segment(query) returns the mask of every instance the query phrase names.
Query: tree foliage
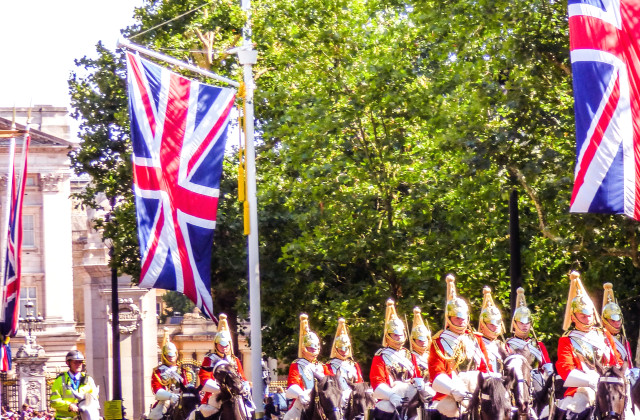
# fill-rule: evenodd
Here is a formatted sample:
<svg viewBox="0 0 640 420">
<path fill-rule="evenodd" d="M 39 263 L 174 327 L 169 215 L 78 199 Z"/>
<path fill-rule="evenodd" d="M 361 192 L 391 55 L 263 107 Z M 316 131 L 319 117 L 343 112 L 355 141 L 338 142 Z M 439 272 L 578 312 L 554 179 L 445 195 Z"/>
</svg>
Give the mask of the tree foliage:
<svg viewBox="0 0 640 420">
<path fill-rule="evenodd" d="M 553 351 L 560 331 L 571 268 L 579 270 L 598 307 L 603 282 L 611 280 L 627 315 L 638 310 L 638 223 L 620 216 L 569 214 L 575 144 L 566 6 L 556 1 L 453 0 L 448 2 L 379 0 L 258 0 L 253 2 L 253 41 L 260 55 L 257 67 L 256 122 L 260 137 L 257 154 L 264 349 L 267 355 L 287 359 L 295 358 L 299 312 L 309 312 L 312 327 L 324 337 L 327 356 L 339 316 L 347 318 L 357 357 L 365 367 L 381 341 L 385 299 L 397 299 L 400 314 L 410 314 L 413 306 L 420 306 L 434 331 L 442 327 L 446 273 L 457 274 L 459 293 L 479 307 L 482 285 L 490 285 L 508 320 L 509 278 L 508 194 L 518 189 L 525 290 L 538 334 Z M 89 203 L 98 191 L 118 196 L 123 220 L 109 232 L 123 241 L 122 256 L 137 245 L 131 235 L 133 223 L 128 162 L 129 150 L 121 57 L 98 46 L 99 59 L 79 61 L 91 72 L 87 78 L 71 80 L 75 112 L 86 121 L 82 125 L 83 148 L 72 157 L 77 172 L 89 172 L 96 181 L 84 196 Z M 199 6 L 194 1 L 151 1 L 136 12 L 140 24 L 125 31 L 136 41 L 235 78 L 241 73 L 235 59 L 224 54 L 226 47 L 236 44 L 245 16 L 230 2 L 209 0 L 206 7 L 147 33 L 141 32 Z M 246 253 L 239 205 L 233 200 L 235 176 L 231 158 L 227 161 L 214 255 L 214 294 L 218 305 L 246 316 Z M 629 315 L 626 326 L 631 337 L 637 337 L 638 321 Z M 136 259 L 130 256 L 122 270 L 135 274 Z"/>
</svg>

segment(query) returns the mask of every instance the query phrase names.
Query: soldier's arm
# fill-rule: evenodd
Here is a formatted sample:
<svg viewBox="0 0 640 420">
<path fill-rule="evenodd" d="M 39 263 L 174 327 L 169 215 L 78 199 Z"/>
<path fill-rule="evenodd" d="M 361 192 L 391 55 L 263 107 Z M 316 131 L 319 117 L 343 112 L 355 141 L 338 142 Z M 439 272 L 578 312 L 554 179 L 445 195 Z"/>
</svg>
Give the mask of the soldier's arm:
<svg viewBox="0 0 640 420">
<path fill-rule="evenodd" d="M 374 390 L 381 384 L 388 384 L 388 375 L 384 361 L 380 355 L 377 355 L 373 357 L 370 373 L 370 380 L 371 386 Z"/>
<path fill-rule="evenodd" d="M 569 337 L 560 337 L 558 344 L 558 359 L 556 363 L 556 369 L 559 375 L 560 375 L 564 381 L 573 369 L 579 368 L 574 361 L 572 344 Z"/>
</svg>

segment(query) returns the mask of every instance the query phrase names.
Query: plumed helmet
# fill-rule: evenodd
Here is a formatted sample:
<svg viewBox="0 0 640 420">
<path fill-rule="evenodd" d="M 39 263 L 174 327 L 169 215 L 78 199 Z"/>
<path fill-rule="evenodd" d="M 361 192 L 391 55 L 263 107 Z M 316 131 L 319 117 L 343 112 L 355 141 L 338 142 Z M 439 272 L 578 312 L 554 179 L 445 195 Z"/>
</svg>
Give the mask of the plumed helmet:
<svg viewBox="0 0 640 420">
<path fill-rule="evenodd" d="M 225 347 L 225 354 L 233 354 L 233 350 L 232 339 L 227 319 L 227 315 L 223 313 L 219 315 L 219 320 L 217 328 L 217 332 L 214 338 L 214 351 L 219 353 L 217 346 L 218 344 L 223 347 Z"/>
<path fill-rule="evenodd" d="M 469 308 L 465 300 L 457 296 L 455 285 L 455 278 L 452 274 L 448 274 L 446 278 L 447 288 L 447 297 L 445 313 L 445 328 L 447 328 L 458 334 L 462 333 L 467 328 L 454 325 L 451 321 L 451 317 L 455 317 L 469 319 Z"/>
<path fill-rule="evenodd" d="M 171 365 L 175 364 L 175 360 L 173 361 L 169 360 L 169 358 L 177 358 L 178 352 L 176 345 L 170 341 L 168 328 L 164 328 L 164 333 L 162 347 L 162 357 L 163 363 Z"/>
<path fill-rule="evenodd" d="M 479 331 L 488 338 L 492 340 L 502 333 L 504 329 L 501 312 L 500 311 L 495 304 L 492 298 L 491 290 L 487 285 L 483 289 L 483 301 L 479 324 Z M 488 325 L 493 325 L 497 328 L 496 331 L 489 329 Z"/>
<path fill-rule="evenodd" d="M 520 287 L 517 289 L 516 304 L 516 308 L 513 315 L 512 319 L 511 328 L 511 332 L 517 335 L 522 335 L 526 333 L 518 328 L 518 324 L 515 322 L 517 321 L 524 324 L 529 324 L 533 321 L 531 320 L 532 315 L 526 303 L 525 293 L 524 288 Z M 528 331 L 526 334 L 528 335 Z"/>
<path fill-rule="evenodd" d="M 300 314 L 300 333 L 298 353 L 298 358 L 304 358 L 310 361 L 315 361 L 320 349 L 320 341 L 318 337 L 314 332 L 310 330 L 308 320 L 308 315 L 304 314 Z M 308 346 L 312 351 L 307 350 Z"/>
<path fill-rule="evenodd" d="M 413 310 L 414 315 L 411 333 L 410 346 L 411 350 L 415 351 L 421 354 L 423 354 L 426 350 L 430 344 L 431 340 L 431 332 L 427 326 L 425 325 L 421 315 L 421 310 L 416 306 Z M 417 341 L 424 342 L 421 346 Z"/>
<path fill-rule="evenodd" d="M 85 359 L 84 355 L 78 350 L 70 350 L 66 355 L 66 359 L 65 357 L 66 362 L 72 361 L 84 361 Z"/>
<path fill-rule="evenodd" d="M 573 271 L 570 274 L 570 279 L 571 283 L 565 313 L 565 317 L 562 329 L 567 330 L 573 321 L 577 329 L 585 330 L 591 328 L 594 324 L 599 323 L 599 316 L 595 309 L 594 305 L 587 293 L 581 281 L 579 272 Z M 592 324 L 584 325 L 578 321 L 574 315 L 580 313 L 594 316 Z"/>
<path fill-rule="evenodd" d="M 404 325 L 397 315 L 393 299 L 388 299 L 386 303 L 384 335 L 382 345 L 385 347 L 391 347 L 397 349 L 403 346 L 406 339 L 406 331 Z M 403 338 L 397 340 L 391 336 L 396 334 Z"/>
<path fill-rule="evenodd" d="M 610 321 L 622 321 L 622 311 L 620 307 L 616 302 L 613 290 L 613 286 L 610 282 L 603 285 L 604 289 L 602 315 L 602 320 L 605 327 L 609 332 L 615 335 L 619 334 L 621 329 L 621 324 L 618 328 L 611 325 Z"/>
<path fill-rule="evenodd" d="M 338 325 L 332 348 L 330 358 L 339 358 L 344 360 L 348 358 L 352 357 L 351 341 L 348 332 L 345 319 L 340 317 L 338 320 Z"/>
</svg>

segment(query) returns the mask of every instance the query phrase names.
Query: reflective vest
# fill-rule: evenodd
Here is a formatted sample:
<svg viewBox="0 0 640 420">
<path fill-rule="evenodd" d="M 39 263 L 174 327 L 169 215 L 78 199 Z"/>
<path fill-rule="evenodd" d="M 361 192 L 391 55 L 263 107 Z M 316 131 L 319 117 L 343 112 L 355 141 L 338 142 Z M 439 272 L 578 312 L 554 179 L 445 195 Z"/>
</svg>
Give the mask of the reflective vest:
<svg viewBox="0 0 640 420">
<path fill-rule="evenodd" d="M 68 372 L 61 374 L 56 378 L 51 386 L 51 396 L 50 401 L 51 407 L 56 410 L 55 419 L 70 419 L 75 418 L 78 414 L 69 410 L 70 404 L 77 404 L 78 400 L 74 396 L 71 390 L 74 388 L 74 382 Z M 81 394 L 91 393 L 98 397 L 98 390 L 93 379 L 83 372 L 80 377 L 78 388 L 75 391 Z"/>
</svg>

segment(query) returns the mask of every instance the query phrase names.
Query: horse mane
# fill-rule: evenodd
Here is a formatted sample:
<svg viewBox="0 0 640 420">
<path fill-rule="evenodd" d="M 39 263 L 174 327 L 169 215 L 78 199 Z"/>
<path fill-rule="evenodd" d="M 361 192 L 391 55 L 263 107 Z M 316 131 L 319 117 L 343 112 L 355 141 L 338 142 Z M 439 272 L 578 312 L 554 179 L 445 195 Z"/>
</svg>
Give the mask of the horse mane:
<svg viewBox="0 0 640 420">
<path fill-rule="evenodd" d="M 494 377 L 490 377 L 484 381 L 486 385 L 487 389 L 487 394 L 493 396 L 506 395 L 507 391 L 503 383 L 502 378 Z M 511 407 L 508 400 L 505 398 L 491 398 L 491 407 L 493 412 L 496 413 L 510 411 Z"/>
</svg>

